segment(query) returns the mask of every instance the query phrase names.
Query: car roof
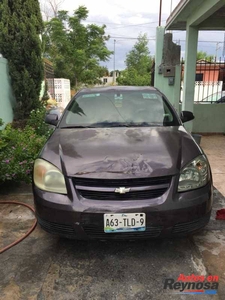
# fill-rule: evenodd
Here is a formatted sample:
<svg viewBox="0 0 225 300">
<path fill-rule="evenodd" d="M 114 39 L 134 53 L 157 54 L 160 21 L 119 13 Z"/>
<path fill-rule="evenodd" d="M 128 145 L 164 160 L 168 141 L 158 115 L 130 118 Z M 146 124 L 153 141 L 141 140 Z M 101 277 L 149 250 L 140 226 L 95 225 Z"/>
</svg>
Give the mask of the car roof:
<svg viewBox="0 0 225 300">
<path fill-rule="evenodd" d="M 106 87 L 99 87 L 89 88 L 85 88 L 81 90 L 80 89 L 80 93 L 89 93 L 94 92 L 94 93 L 106 92 L 110 92 L 131 91 L 159 91 L 155 88 L 150 86 L 110 86 Z"/>
</svg>

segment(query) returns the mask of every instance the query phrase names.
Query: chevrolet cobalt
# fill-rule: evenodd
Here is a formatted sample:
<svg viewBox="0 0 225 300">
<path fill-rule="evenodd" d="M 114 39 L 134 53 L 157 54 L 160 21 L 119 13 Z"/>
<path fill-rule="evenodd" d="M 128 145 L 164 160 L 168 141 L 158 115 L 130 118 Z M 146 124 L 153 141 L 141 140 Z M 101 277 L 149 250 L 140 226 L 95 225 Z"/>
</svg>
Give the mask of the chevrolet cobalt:
<svg viewBox="0 0 225 300">
<path fill-rule="evenodd" d="M 182 236 L 194 233 L 205 226 L 209 221 L 211 212 L 213 195 L 211 171 L 206 155 L 190 134 L 185 130 L 183 123 L 194 119 L 193 113 L 184 110 L 179 116 L 165 96 L 158 90 L 152 87 L 115 87 L 85 89 L 80 91 L 73 98 L 58 121 L 58 115 L 50 114 L 46 116 L 46 123 L 57 126 L 42 150 L 35 162 L 33 174 L 33 190 L 36 213 L 40 226 L 47 232 L 70 238 L 81 239 L 141 239 Z"/>
</svg>

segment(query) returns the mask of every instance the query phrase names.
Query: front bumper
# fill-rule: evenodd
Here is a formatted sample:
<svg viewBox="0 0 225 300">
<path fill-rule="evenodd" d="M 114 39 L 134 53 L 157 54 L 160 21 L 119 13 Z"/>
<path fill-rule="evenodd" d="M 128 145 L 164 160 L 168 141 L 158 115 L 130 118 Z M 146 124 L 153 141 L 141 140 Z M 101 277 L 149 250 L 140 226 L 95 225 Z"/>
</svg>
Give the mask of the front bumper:
<svg viewBox="0 0 225 300">
<path fill-rule="evenodd" d="M 211 212 L 213 197 L 213 189 L 211 181 L 204 187 L 197 190 L 180 193 L 176 193 L 176 178 L 173 178 L 171 185 L 167 192 L 162 196 L 156 199 L 132 201 L 110 201 L 90 200 L 78 197 L 76 191 L 72 187 L 72 181 L 70 182 L 71 186 L 69 195 L 61 195 L 42 191 L 33 185 L 34 200 L 38 222 L 43 229 L 50 233 L 55 234 L 69 238 L 89 240 L 87 239 L 99 239 L 103 240 L 110 239 L 143 239 L 181 236 L 191 234 L 204 227 L 209 221 Z M 106 213 L 136 213 L 144 212 L 146 215 L 146 231 L 142 232 L 112 233 L 104 233 L 103 216 Z"/>
</svg>

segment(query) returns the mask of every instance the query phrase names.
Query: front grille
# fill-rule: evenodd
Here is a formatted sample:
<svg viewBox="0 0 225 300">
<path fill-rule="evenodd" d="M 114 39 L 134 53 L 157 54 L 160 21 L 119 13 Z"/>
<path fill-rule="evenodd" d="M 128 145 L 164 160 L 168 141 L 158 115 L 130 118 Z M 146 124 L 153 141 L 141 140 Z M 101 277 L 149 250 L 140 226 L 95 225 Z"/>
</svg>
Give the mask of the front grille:
<svg viewBox="0 0 225 300">
<path fill-rule="evenodd" d="M 88 190 L 78 190 L 78 193 L 83 197 L 87 199 L 100 200 L 112 200 L 116 201 L 127 200 L 140 200 L 156 198 L 161 196 L 166 192 L 167 188 L 160 188 L 162 189 L 149 190 L 139 191 L 135 191 L 124 194 L 120 194 L 113 192 L 107 192 Z"/>
<path fill-rule="evenodd" d="M 110 187 L 114 188 L 121 187 L 133 187 L 150 186 L 155 185 L 170 184 L 171 180 L 171 176 L 166 176 L 162 177 L 158 177 L 148 178 L 150 177 L 138 178 L 118 179 L 104 179 L 84 178 L 79 178 L 77 177 L 73 178 L 73 182 L 75 186 L 79 186 L 96 187 Z"/>
<path fill-rule="evenodd" d="M 172 177 L 170 176 L 163 176 L 165 177 L 141 178 L 115 179 L 106 179 L 84 178 L 80 178 L 76 177 L 72 179 L 78 194 L 82 197 L 87 199 L 98 200 L 112 200 L 116 201 L 129 200 L 138 200 L 151 199 L 155 198 L 160 197 L 166 192 L 170 185 Z M 115 189 L 120 187 L 129 188 L 132 190 L 124 194 L 116 193 Z"/>
<path fill-rule="evenodd" d="M 38 217 L 37 216 L 38 222 L 43 229 L 50 233 L 59 235 L 67 237 L 74 237 L 75 235 L 75 231 L 71 225 L 69 225 L 57 223 L 46 221 Z"/>
<path fill-rule="evenodd" d="M 176 235 L 177 234 L 187 234 L 193 232 L 206 226 L 209 221 L 210 217 L 210 213 L 201 218 L 190 222 L 181 223 L 177 224 L 173 227 L 172 234 Z"/>
</svg>

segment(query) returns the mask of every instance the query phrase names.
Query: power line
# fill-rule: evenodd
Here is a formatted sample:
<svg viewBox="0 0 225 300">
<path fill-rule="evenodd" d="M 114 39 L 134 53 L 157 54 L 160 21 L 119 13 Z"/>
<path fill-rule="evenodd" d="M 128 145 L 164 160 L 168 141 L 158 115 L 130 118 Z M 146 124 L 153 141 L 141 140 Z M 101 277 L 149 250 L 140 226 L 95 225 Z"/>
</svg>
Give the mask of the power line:
<svg viewBox="0 0 225 300">
<path fill-rule="evenodd" d="M 110 36 L 109 39 L 114 39 L 129 40 L 136 40 L 140 37 L 135 37 L 119 36 Z M 198 43 L 211 43 L 222 44 L 225 42 L 221 41 L 198 41 Z M 156 41 L 156 38 L 154 37 L 150 37 L 146 39 L 149 41 Z M 186 40 L 174 40 L 174 42 L 186 42 Z"/>
<path fill-rule="evenodd" d="M 129 38 L 136 39 L 136 37 L 132 37 L 125 35 L 121 35 L 121 34 L 115 37 L 116 38 L 116 37 L 123 38 Z M 112 37 L 114 37 L 114 35 L 117 35 L 114 33 L 107 32 L 109 33 L 106 33 L 110 35 L 110 39 Z M 150 36 L 148 37 L 146 38 L 148 39 L 155 38 L 155 36 Z M 138 40 L 138 37 L 137 38 Z"/>
<path fill-rule="evenodd" d="M 108 29 L 116 29 L 129 27 L 142 26 L 150 28 L 150 27 L 146 26 L 147 25 L 153 24 L 158 22 L 156 21 L 152 21 L 154 22 L 143 23 L 137 24 L 133 24 L 125 25 L 121 24 L 122 26 L 111 28 L 111 27 Z M 156 28 L 154 27 L 152 27 L 152 28 Z M 166 21 L 165 19 L 164 21 Z"/>
<path fill-rule="evenodd" d="M 138 37 L 132 37 L 118 36 L 110 36 L 109 39 L 117 39 L 132 40 L 136 40 L 140 38 Z M 156 40 L 155 36 L 154 38 L 147 38 L 147 40 Z"/>
<path fill-rule="evenodd" d="M 114 34 L 112 35 L 117 34 L 119 33 L 117 31 L 116 33 L 116 28 L 108 28 L 108 27 L 104 30 L 108 31 L 106 30 L 112 31 L 110 30 L 114 30 L 114 33 L 107 33 L 110 34 Z M 142 26 L 141 30 L 143 27 L 145 27 L 144 30 L 147 31 L 149 29 L 156 29 L 156 27 L 153 27 Z M 140 32 L 140 27 L 139 30 Z"/>
<path fill-rule="evenodd" d="M 215 44 L 220 43 L 218 44 L 222 43 L 222 44 L 225 42 L 221 41 L 217 42 L 219 41 L 198 41 L 198 43 L 217 43 Z M 174 42 L 186 42 L 186 40 L 182 40 L 178 39 L 180 40 L 174 40 Z"/>
<path fill-rule="evenodd" d="M 109 29 L 113 29 L 122 28 L 129 27 L 142 26 L 153 24 L 158 22 L 156 21 L 149 22 L 145 23 L 133 24 L 118 24 L 105 22 L 93 21 L 89 20 L 85 20 L 85 22 L 91 22 L 105 25 L 109 24 L 114 25 L 119 27 L 111 28 Z M 165 21 L 167 20 L 162 20 Z"/>
</svg>

